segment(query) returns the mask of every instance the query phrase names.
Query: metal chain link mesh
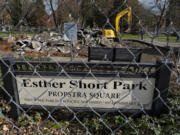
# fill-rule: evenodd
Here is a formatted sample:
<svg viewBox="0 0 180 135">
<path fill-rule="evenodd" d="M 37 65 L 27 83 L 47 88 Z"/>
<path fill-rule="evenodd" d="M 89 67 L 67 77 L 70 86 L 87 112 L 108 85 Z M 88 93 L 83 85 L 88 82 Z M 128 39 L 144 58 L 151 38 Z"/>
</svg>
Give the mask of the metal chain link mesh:
<svg viewBox="0 0 180 135">
<path fill-rule="evenodd" d="M 0 0 L 0 61 L 8 69 L 4 74 L 1 68 L 0 97 L 0 134 L 115 134 L 119 135 L 132 134 L 144 135 L 147 134 L 154 134 L 158 135 L 169 134 L 176 135 L 180 134 L 180 98 L 179 64 L 180 28 L 168 14 L 170 7 L 170 1 L 165 0 L 163 1 L 155 0 L 154 5 L 147 6 L 144 1 L 141 6 L 138 1 L 128 0 L 65 0 Z M 41 70 L 46 72 L 47 68 L 51 76 L 54 72 L 54 75 L 49 77 L 48 83 L 52 82 L 63 75 L 64 79 L 72 80 L 74 76 L 71 72 L 85 72 L 78 78 L 77 83 L 87 79 L 89 76 L 95 83 L 100 83 L 99 77 L 95 71 L 109 73 L 113 74 L 106 78 L 106 83 L 109 84 L 117 79 L 123 83 L 126 83 L 123 78 L 122 73 L 127 75 L 134 74 L 143 74 L 142 82 L 153 88 L 157 95 L 152 102 L 161 102 L 166 109 L 166 112 L 157 117 L 150 115 L 141 102 L 139 96 L 133 95 L 133 88 L 130 88 L 128 93 L 125 94 L 115 102 L 112 98 L 108 97 L 108 102 L 112 104 L 112 108 L 116 111 L 99 111 L 92 106 L 91 102 L 93 102 L 95 97 L 84 97 L 88 111 L 82 109 L 76 110 L 66 104 L 67 97 L 59 97 L 59 101 L 57 105 L 51 109 L 41 104 L 40 99 L 50 91 L 54 91 L 52 87 L 47 86 L 42 93 L 35 96 L 26 86 L 18 90 L 19 94 L 24 93 L 30 98 L 33 99 L 32 103 L 35 104 L 25 108 L 20 105 L 6 88 L 3 80 L 10 74 L 17 83 L 21 83 L 16 77 L 16 73 L 21 72 L 29 72 L 28 80 L 35 76 L 43 81 L 47 81 Z M 114 62 L 107 62 L 108 55 L 105 55 L 94 63 L 88 62 L 88 48 L 94 47 L 109 48 L 124 48 L 124 52 L 128 52 L 131 58 L 129 64 L 119 66 Z M 164 61 L 164 65 L 171 73 L 167 99 L 166 101 L 160 94 L 168 90 L 161 91 L 152 83 L 150 74 L 161 69 L 154 66 L 159 58 Z M 114 19 L 118 13 L 128 8 L 132 6 L 132 19 L 130 32 L 125 32 L 128 26 L 127 21 L 127 16 L 123 17 L 120 22 L 120 35 L 116 37 L 117 41 L 112 38 L 105 38 L 102 31 L 105 29 L 111 29 L 116 32 Z M 138 103 L 139 111 L 128 113 L 125 111 L 117 108 L 116 104 L 122 101 L 131 94 L 134 100 Z M 16 118 L 12 118 L 8 114 L 12 108 L 12 104 L 16 106 L 21 111 L 21 115 Z M 68 40 L 65 33 L 72 32 L 72 28 L 76 29 L 77 25 L 77 40 Z M 11 65 L 5 62 L 7 57 L 16 57 L 15 61 L 16 65 Z M 75 94 L 81 90 L 76 86 L 71 89 L 70 93 Z M 138 61 L 138 56 L 132 49 L 140 49 L 141 58 Z M 70 23 L 72 26 L 65 30 L 64 23 Z M 96 93 L 106 93 L 102 86 Z M 169 66 L 169 61 L 174 63 L 173 67 Z M 39 105 L 39 109 L 35 108 L 35 105 Z M 44 64 L 45 60 L 50 65 Z M 63 109 L 58 108 L 63 105 Z M 100 62 L 105 61 L 104 65 Z M 147 66 L 149 62 L 151 66 Z M 179 19 L 179 16 L 174 17 Z"/>
</svg>

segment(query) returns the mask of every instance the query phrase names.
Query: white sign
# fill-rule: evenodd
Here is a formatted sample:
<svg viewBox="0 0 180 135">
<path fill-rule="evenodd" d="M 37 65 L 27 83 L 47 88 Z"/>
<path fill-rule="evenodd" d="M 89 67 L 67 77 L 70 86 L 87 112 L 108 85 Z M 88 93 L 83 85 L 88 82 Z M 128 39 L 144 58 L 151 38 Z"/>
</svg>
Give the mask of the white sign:
<svg viewBox="0 0 180 135">
<path fill-rule="evenodd" d="M 67 41 L 76 41 L 77 39 L 77 24 L 73 23 L 64 23 L 64 40 Z"/>
<path fill-rule="evenodd" d="M 109 81 L 106 77 L 97 77 L 97 80 L 92 77 L 83 78 L 77 77 L 70 78 L 64 77 L 45 77 L 41 78 L 33 76 L 16 76 L 20 104 L 31 105 L 55 106 L 81 107 L 89 108 L 113 109 L 117 108 L 124 109 L 142 109 L 142 107 L 147 110 L 151 109 L 153 98 L 154 89 L 155 83 L 155 78 L 149 78 L 146 81 L 145 78 L 113 78 L 113 79 L 109 77 Z"/>
</svg>

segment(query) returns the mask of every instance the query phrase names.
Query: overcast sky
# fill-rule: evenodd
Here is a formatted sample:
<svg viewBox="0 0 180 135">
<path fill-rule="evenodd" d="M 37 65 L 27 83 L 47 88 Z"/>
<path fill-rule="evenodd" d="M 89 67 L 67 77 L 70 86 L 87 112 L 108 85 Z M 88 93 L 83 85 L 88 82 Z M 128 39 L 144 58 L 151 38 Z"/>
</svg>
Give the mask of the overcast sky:
<svg viewBox="0 0 180 135">
<path fill-rule="evenodd" d="M 155 0 L 139 0 L 140 4 L 141 3 L 147 8 L 151 7 L 155 5 L 155 1 L 154 3 Z"/>
<path fill-rule="evenodd" d="M 49 0 L 44 0 L 44 5 L 45 3 L 47 13 L 50 15 L 51 13 L 51 8 L 50 7 Z M 53 0 L 53 4 L 54 10 L 56 10 L 58 6 L 58 0 Z"/>
<path fill-rule="evenodd" d="M 159 9 L 156 7 L 155 0 L 139 0 L 139 2 L 143 4 L 145 8 L 149 8 L 152 9 L 152 12 L 157 13 L 159 12 Z M 167 2 L 168 3 L 167 1 L 169 0 L 161 0 L 161 4 L 163 8 L 163 6 L 166 2 L 167 6 L 165 7 L 169 7 L 168 6 Z M 151 8 L 154 7 L 153 9 Z"/>
</svg>

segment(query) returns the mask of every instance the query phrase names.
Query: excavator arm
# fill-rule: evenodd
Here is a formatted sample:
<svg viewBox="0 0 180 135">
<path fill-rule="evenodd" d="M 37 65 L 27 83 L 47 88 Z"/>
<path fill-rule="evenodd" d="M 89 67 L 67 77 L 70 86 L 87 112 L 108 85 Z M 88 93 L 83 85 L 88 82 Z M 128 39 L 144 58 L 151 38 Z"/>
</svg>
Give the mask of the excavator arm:
<svg viewBox="0 0 180 135">
<path fill-rule="evenodd" d="M 133 8 L 129 7 L 128 8 L 117 14 L 117 15 L 115 19 L 115 24 L 116 34 L 119 39 L 120 33 L 120 27 L 119 23 L 121 18 L 125 15 L 128 14 L 128 23 L 129 27 L 132 21 L 132 9 Z"/>
<path fill-rule="evenodd" d="M 127 14 L 128 16 L 128 24 L 130 27 L 132 20 L 132 9 L 133 8 L 129 7 L 128 8 L 118 13 L 115 19 L 115 32 L 111 29 L 105 29 L 102 31 L 104 36 L 104 37 L 109 38 L 117 38 L 115 37 L 119 38 L 120 34 L 120 28 L 119 24 L 120 20 L 123 16 Z M 129 27 L 127 31 L 131 28 Z"/>
</svg>

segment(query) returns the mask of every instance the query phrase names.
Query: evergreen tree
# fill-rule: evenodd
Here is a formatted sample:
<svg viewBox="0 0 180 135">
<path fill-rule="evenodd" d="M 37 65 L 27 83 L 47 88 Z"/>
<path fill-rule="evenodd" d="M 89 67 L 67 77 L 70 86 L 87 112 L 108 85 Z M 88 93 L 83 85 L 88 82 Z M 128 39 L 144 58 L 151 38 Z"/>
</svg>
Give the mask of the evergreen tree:
<svg viewBox="0 0 180 135">
<path fill-rule="evenodd" d="M 9 0 L 8 3 L 8 12 L 11 17 L 12 23 L 14 25 L 20 24 L 21 25 L 26 25 L 22 22 L 26 22 L 29 25 L 34 25 L 32 26 L 39 25 L 43 25 L 41 21 L 42 18 L 45 14 L 46 16 L 45 6 L 43 2 L 43 0 L 35 0 L 37 1 L 29 0 Z"/>
<path fill-rule="evenodd" d="M 43 0 L 36 0 L 36 1 L 33 5 L 31 11 L 29 13 L 26 18 L 29 25 L 34 26 L 41 26 L 45 25 L 46 22 L 44 22 L 43 17 L 46 16 L 45 6 L 43 2 Z"/>
<path fill-rule="evenodd" d="M 80 11 L 80 18 L 81 26 L 79 27 L 85 28 L 83 27 L 91 26 L 91 28 L 93 24 L 93 20 L 95 20 L 94 12 L 95 8 L 93 4 L 92 5 L 91 0 L 87 0 L 85 1 L 83 0 L 82 4 L 81 2 Z"/>
<path fill-rule="evenodd" d="M 180 1 L 178 0 L 169 0 L 169 5 L 168 10 L 166 16 L 166 27 L 168 27 L 172 21 L 174 25 L 174 26 L 178 28 L 179 30 L 180 28 L 180 20 L 179 22 L 180 18 Z"/>
<path fill-rule="evenodd" d="M 8 3 L 9 1 L 8 6 L 9 6 L 8 13 L 10 14 L 12 22 L 12 24 L 17 25 L 23 15 L 22 13 L 23 13 L 21 0 L 9 0 Z"/>
</svg>

